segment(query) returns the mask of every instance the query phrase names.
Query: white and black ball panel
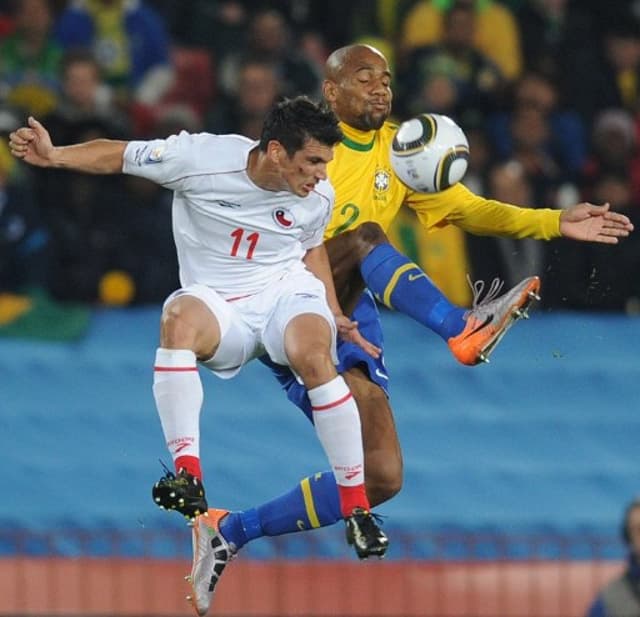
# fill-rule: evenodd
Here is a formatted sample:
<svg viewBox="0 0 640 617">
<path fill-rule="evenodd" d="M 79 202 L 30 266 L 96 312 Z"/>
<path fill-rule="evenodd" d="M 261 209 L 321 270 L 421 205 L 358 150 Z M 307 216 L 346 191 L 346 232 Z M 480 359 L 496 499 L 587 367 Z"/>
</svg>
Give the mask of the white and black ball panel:
<svg viewBox="0 0 640 617">
<path fill-rule="evenodd" d="M 467 170 L 469 153 L 468 141 L 462 130 L 451 118 L 438 114 L 421 114 L 402 123 L 397 130 L 392 142 L 390 156 L 393 169 L 400 179 L 413 190 L 420 192 L 438 192 L 448 188 L 462 179 Z"/>
</svg>

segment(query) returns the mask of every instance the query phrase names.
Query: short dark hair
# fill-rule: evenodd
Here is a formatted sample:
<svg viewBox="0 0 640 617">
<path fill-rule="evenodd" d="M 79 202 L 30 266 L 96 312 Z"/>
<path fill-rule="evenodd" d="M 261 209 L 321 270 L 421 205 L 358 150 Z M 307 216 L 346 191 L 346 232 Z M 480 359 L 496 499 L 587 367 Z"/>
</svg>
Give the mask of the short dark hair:
<svg viewBox="0 0 640 617">
<path fill-rule="evenodd" d="M 266 151 L 269 141 L 275 140 L 281 143 L 289 156 L 302 149 L 309 139 L 313 139 L 325 145 L 333 146 L 343 139 L 343 134 L 339 127 L 336 115 L 324 103 L 316 103 L 304 95 L 290 99 L 286 99 L 276 104 L 267 115 L 264 122 L 259 145 L 260 150 Z"/>
</svg>

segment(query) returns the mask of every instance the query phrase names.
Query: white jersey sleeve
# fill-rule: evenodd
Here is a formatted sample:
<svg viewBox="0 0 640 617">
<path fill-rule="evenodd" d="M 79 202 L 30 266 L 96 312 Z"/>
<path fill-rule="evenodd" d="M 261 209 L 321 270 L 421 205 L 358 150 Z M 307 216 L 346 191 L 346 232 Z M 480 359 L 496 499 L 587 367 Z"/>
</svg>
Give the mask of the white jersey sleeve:
<svg viewBox="0 0 640 617">
<path fill-rule="evenodd" d="M 232 158 L 225 161 L 225 137 L 206 133 L 192 134 L 183 131 L 179 134 L 165 138 L 146 141 L 130 141 L 125 149 L 124 156 L 123 173 L 143 177 L 174 191 L 187 191 L 190 180 L 211 172 L 213 167 L 218 172 L 232 172 L 243 168 L 245 160 Z M 252 143 L 249 139 L 244 139 L 248 143 Z M 219 150 L 221 156 L 216 156 Z"/>
</svg>

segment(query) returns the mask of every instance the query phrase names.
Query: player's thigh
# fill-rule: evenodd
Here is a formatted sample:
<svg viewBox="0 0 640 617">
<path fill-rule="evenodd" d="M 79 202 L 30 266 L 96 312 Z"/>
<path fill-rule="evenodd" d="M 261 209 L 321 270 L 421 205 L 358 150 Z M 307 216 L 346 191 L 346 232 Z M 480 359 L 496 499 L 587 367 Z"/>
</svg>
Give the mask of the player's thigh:
<svg viewBox="0 0 640 617">
<path fill-rule="evenodd" d="M 211 288 L 201 285 L 193 285 L 174 292 L 166 301 L 163 310 L 163 315 L 182 311 L 192 315 L 192 319 L 198 319 L 199 329 L 206 330 L 202 334 L 202 341 L 195 352 L 202 365 L 225 378 L 233 376 L 253 356 L 258 345 L 257 337 L 244 321 L 235 307 Z"/>
<path fill-rule="evenodd" d="M 265 324 L 262 335 L 262 341 L 265 349 L 272 360 L 276 363 L 291 366 L 290 355 L 293 356 L 291 347 L 299 341 L 293 342 L 285 336 L 288 327 L 294 319 L 304 316 L 309 316 L 314 323 L 326 324 L 327 328 L 322 327 L 315 332 L 312 331 L 302 335 L 313 341 L 319 337 L 327 344 L 327 349 L 333 364 L 337 363 L 336 339 L 337 333 L 334 317 L 326 300 L 326 292 L 323 284 L 315 277 L 309 273 L 304 272 L 291 277 L 282 284 L 274 309 Z"/>
</svg>

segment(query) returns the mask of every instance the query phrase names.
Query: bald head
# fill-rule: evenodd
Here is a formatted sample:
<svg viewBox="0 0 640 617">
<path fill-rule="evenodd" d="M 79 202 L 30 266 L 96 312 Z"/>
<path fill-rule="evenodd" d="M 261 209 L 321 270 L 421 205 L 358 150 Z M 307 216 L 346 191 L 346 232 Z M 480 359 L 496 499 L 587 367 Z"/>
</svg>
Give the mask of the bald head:
<svg viewBox="0 0 640 617">
<path fill-rule="evenodd" d="M 387 60 L 381 52 L 372 46 L 361 44 L 355 44 L 347 46 L 341 47 L 330 54 L 325 65 L 325 77 L 326 79 L 338 82 L 342 79 L 345 73 L 351 71 L 357 64 L 366 64 L 368 56 L 372 55 L 376 56 L 386 64 Z"/>
</svg>

